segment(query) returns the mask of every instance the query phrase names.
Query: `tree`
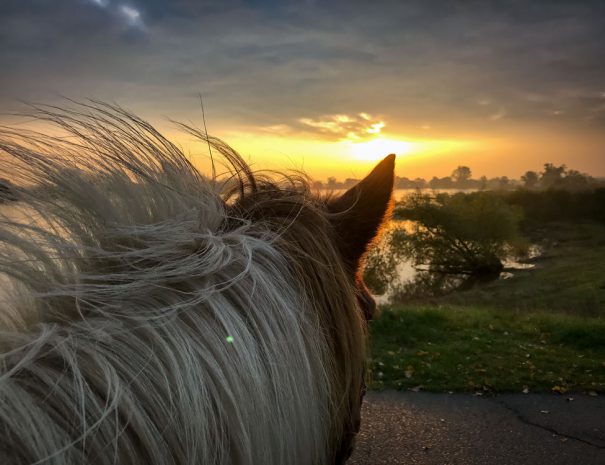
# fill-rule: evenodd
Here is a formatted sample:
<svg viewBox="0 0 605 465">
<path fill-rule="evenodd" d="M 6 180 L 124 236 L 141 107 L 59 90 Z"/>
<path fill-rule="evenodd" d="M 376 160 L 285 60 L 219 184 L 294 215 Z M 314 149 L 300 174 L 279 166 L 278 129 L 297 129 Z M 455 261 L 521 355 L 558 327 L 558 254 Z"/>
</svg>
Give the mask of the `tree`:
<svg viewBox="0 0 605 465">
<path fill-rule="evenodd" d="M 451 178 L 456 184 L 463 185 L 465 184 L 471 179 L 472 173 L 470 168 L 466 166 L 458 166 L 452 173 Z"/>
<path fill-rule="evenodd" d="M 505 190 L 509 188 L 510 186 L 510 179 L 506 176 L 502 176 L 498 178 L 498 189 Z"/>
<path fill-rule="evenodd" d="M 415 178 L 413 182 L 413 187 L 416 188 L 421 189 L 426 187 L 427 183 L 425 179 L 421 178 Z"/>
<path fill-rule="evenodd" d="M 544 170 L 541 174 L 540 183 L 542 188 L 549 188 L 554 187 L 561 182 L 566 172 L 566 165 L 556 166 L 551 163 L 545 163 L 544 166 Z"/>
<path fill-rule="evenodd" d="M 524 184 L 524 187 L 528 189 L 533 189 L 537 187 L 539 182 L 539 178 L 538 174 L 534 171 L 527 171 L 521 178 Z"/>
<path fill-rule="evenodd" d="M 593 183 L 593 179 L 589 175 L 583 174 L 576 170 L 568 170 L 564 178 L 560 180 L 559 184 L 556 186 L 572 191 L 579 191 L 589 189 Z"/>
<path fill-rule="evenodd" d="M 428 183 L 430 188 L 433 189 L 449 189 L 453 187 L 454 187 L 452 181 L 451 177 L 437 178 L 439 177 L 433 177 Z"/>
<path fill-rule="evenodd" d="M 412 221 L 413 225 L 398 246 L 400 253 L 411 261 L 417 269 L 425 270 L 430 274 L 442 276 L 446 275 L 464 278 L 468 286 L 476 282 L 496 279 L 503 269 L 502 261 L 521 241 L 519 233 L 519 224 L 522 216 L 519 210 L 508 205 L 499 195 L 489 192 L 476 192 L 471 194 L 458 193 L 453 195 L 439 194 L 435 196 L 419 193 L 411 195 L 396 206 L 394 213 L 395 219 Z"/>
</svg>

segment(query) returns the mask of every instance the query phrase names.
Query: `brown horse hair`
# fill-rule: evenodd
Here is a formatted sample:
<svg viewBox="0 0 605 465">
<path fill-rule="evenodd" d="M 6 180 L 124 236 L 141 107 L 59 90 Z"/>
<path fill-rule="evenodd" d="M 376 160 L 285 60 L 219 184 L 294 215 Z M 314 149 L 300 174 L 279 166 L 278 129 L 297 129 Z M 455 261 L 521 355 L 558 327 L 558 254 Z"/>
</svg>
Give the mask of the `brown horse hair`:
<svg viewBox="0 0 605 465">
<path fill-rule="evenodd" d="M 0 462 L 9 464 L 44 463 L 192 463 L 250 465 L 343 463 L 349 456 L 359 427 L 366 352 L 366 324 L 375 306 L 361 278 L 362 259 L 390 212 L 395 156 L 386 157 L 365 179 L 341 196 L 313 193 L 305 175 L 256 174 L 228 144 L 186 125 L 180 127 L 210 144 L 228 173 L 211 179 L 201 174 L 178 148 L 142 119 L 117 106 L 93 101 L 65 108 L 38 106 L 34 113 L 39 120 L 55 124 L 69 136 L 51 136 L 23 129 L 0 128 L 0 174 L 14 182 L 17 200 L 0 218 L 0 273 L 6 276 L 0 307 Z"/>
</svg>

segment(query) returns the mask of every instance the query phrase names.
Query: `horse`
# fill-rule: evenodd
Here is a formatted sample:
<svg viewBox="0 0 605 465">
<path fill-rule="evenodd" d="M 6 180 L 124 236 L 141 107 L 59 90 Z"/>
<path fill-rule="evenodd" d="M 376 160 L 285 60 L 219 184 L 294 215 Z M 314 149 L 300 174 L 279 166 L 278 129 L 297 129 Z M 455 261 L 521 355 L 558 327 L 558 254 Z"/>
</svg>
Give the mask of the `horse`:
<svg viewBox="0 0 605 465">
<path fill-rule="evenodd" d="M 31 113 L 41 124 L 57 126 L 52 133 L 12 126 L 0 129 L 0 176 L 10 179 L 17 200 L 0 218 L 0 273 L 3 277 L 0 312 L 0 463 L 4 464 L 89 464 L 320 465 L 344 463 L 350 455 L 360 424 L 360 411 L 365 388 L 367 324 L 377 308 L 360 275 L 365 253 L 379 233 L 391 210 L 395 155 L 384 158 L 366 178 L 341 195 L 314 192 L 306 175 L 256 172 L 227 144 L 185 124 L 180 127 L 209 145 L 213 174 L 204 175 L 181 149 L 146 121 L 119 106 L 100 102 L 76 102 L 70 107 L 36 106 Z"/>
</svg>

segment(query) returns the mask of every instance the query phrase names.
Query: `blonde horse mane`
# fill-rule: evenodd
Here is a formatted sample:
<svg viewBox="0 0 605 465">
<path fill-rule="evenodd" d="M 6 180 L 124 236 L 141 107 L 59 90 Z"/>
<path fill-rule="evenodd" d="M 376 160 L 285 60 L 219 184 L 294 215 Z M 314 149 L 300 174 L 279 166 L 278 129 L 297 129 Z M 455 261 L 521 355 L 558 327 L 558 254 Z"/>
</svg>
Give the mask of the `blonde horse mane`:
<svg viewBox="0 0 605 465">
<path fill-rule="evenodd" d="M 117 106 L 93 102 L 70 108 L 36 107 L 35 117 L 61 127 L 61 136 L 5 127 L 0 130 L 0 176 L 11 180 L 18 200 L 0 209 L 0 362 L 0 464 L 94 464 L 321 465 L 345 461 L 358 425 L 366 336 L 362 307 L 367 293 L 356 274 L 364 250 L 349 253 L 342 243 L 366 249 L 389 207 L 393 160 L 387 161 L 367 186 L 385 185 L 373 211 L 364 217 L 363 237 L 338 232 L 354 228 L 350 214 L 358 207 L 368 210 L 362 188 L 334 200 L 313 194 L 304 176 L 267 177 L 253 172 L 240 156 L 224 143 L 185 125 L 181 127 L 210 144 L 226 173 L 209 178 L 201 174 L 177 147 L 146 122 Z"/>
</svg>

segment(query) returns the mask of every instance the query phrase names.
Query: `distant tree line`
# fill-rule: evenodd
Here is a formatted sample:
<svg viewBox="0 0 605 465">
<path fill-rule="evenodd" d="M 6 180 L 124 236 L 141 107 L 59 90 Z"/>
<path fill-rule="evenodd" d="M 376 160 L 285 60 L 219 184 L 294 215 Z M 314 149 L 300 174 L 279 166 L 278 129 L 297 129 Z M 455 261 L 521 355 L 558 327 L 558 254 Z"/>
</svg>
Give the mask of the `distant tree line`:
<svg viewBox="0 0 605 465">
<path fill-rule="evenodd" d="M 422 191 L 411 192 L 396 203 L 393 213 L 393 222 L 379 245 L 369 253 L 366 261 L 365 279 L 370 289 L 379 294 L 387 292 L 399 300 L 437 295 L 457 290 L 467 289 L 481 283 L 496 279 L 504 269 L 505 259 L 525 257 L 530 241 L 523 236 L 531 237 L 544 228 L 553 228 L 553 223 L 568 222 L 605 222 L 605 187 L 603 183 L 565 167 L 546 164 L 543 172 L 525 176 L 526 181 L 513 190 L 479 190 L 453 193 Z M 398 265 L 404 260 L 416 269 L 414 280 L 403 283 L 399 281 Z M 466 170 L 462 174 L 463 178 L 469 174 Z"/>
<path fill-rule="evenodd" d="M 473 179 L 471 169 L 467 166 L 458 166 L 450 176 L 440 178 L 435 176 L 429 180 L 422 178 L 408 179 L 410 178 L 395 176 L 395 189 L 427 189 L 490 190 L 513 190 L 521 187 L 530 190 L 560 189 L 571 191 L 578 191 L 600 187 L 605 187 L 605 179 L 596 179 L 591 176 L 569 168 L 564 165 L 557 166 L 551 163 L 546 163 L 543 170 L 539 172 L 533 171 L 527 171 L 519 180 L 511 179 L 506 176 L 488 178 L 484 175 L 478 179 Z M 314 183 L 314 188 L 332 190 L 347 189 L 358 183 L 358 179 L 348 178 L 343 181 L 339 181 L 334 177 L 329 177 L 326 182 L 318 181 Z"/>
<path fill-rule="evenodd" d="M 598 187 L 593 189 L 571 190 L 559 186 L 543 190 L 518 189 L 514 191 L 503 193 L 503 198 L 509 205 L 521 208 L 524 213 L 524 218 L 523 222 L 525 227 L 530 227 L 538 223 L 544 223 L 562 221 L 594 221 L 605 223 L 605 187 Z"/>
<path fill-rule="evenodd" d="M 573 191 L 579 191 L 597 187 L 605 187 L 605 181 L 596 179 L 588 175 L 572 169 L 568 170 L 566 165 L 555 166 L 551 162 L 544 164 L 544 170 L 540 172 L 528 171 L 521 177 L 522 185 L 525 189 L 534 190 L 555 189 Z"/>
</svg>

